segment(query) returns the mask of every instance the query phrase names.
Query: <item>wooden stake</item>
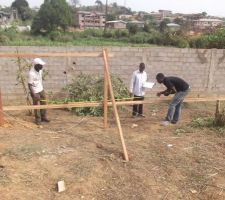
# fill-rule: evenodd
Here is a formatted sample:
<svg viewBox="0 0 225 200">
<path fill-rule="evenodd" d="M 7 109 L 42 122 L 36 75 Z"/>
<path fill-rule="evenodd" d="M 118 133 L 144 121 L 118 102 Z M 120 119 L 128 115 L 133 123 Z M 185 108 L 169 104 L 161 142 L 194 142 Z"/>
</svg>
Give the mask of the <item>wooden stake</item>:
<svg viewBox="0 0 225 200">
<path fill-rule="evenodd" d="M 215 116 L 217 117 L 218 114 L 219 116 L 220 112 L 220 100 L 217 100 L 216 103 L 216 109 Z"/>
<path fill-rule="evenodd" d="M 1 127 L 4 123 L 4 119 L 3 110 L 2 100 L 1 89 L 0 90 L 0 125 Z"/>
<path fill-rule="evenodd" d="M 107 52 L 104 48 L 103 53 L 103 54 L 105 65 L 105 69 L 108 81 L 110 94 L 112 102 L 113 109 L 116 120 L 117 125 L 120 136 L 121 141 L 123 149 L 124 155 L 125 160 L 128 161 L 129 161 L 129 159 L 125 143 L 122 129 L 119 116 L 114 95 L 112 83 L 109 70 L 107 55 Z"/>
<path fill-rule="evenodd" d="M 104 63 L 104 127 L 105 129 L 108 128 L 108 81 L 106 69 L 106 63 L 104 58 L 103 57 Z M 107 60 L 108 58 L 108 51 L 107 53 Z"/>
<path fill-rule="evenodd" d="M 11 106 L 3 106 L 3 111 L 11 111 L 22 110 L 26 110 L 31 109 L 29 110 L 42 109 L 51 109 L 70 108 L 75 108 L 94 107 L 102 107 L 103 102 L 69 102 L 71 103 L 62 104 L 58 104 L 38 105 L 33 105 L 27 106 L 29 105 Z M 162 99 L 156 98 L 152 98 L 144 101 L 116 101 L 116 105 L 119 106 L 125 106 L 141 104 L 146 104 L 161 103 L 165 103 L 171 101 L 171 98 L 160 98 Z M 225 101 L 225 97 L 217 97 L 215 98 L 188 98 L 184 99 L 184 102 L 194 103 L 199 102 L 214 102 L 218 100 L 218 98 L 220 102 L 223 101 Z M 112 106 L 112 102 L 110 100 L 108 103 L 108 106 Z"/>
<path fill-rule="evenodd" d="M 27 52 L 19 53 L 14 53 L 8 52 L 2 53 L 1 51 L 0 56 L 1 57 L 17 57 L 15 58 L 21 57 L 26 58 L 43 57 L 102 57 L 102 53 L 94 52 L 64 52 L 46 53 L 31 53 Z M 110 57 L 113 57 L 112 53 L 111 55 L 110 53 Z"/>
</svg>

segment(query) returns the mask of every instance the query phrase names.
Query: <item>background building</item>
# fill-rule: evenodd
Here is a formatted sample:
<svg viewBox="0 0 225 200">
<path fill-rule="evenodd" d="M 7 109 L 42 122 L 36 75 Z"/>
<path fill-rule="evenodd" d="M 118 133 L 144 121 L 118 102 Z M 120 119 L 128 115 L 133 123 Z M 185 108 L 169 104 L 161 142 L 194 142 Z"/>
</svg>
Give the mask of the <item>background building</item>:
<svg viewBox="0 0 225 200">
<path fill-rule="evenodd" d="M 94 12 L 80 11 L 79 10 L 77 14 L 77 18 L 78 24 L 80 29 L 93 28 L 104 28 L 105 26 L 106 18 L 105 20 L 105 15 L 104 13 Z"/>
</svg>

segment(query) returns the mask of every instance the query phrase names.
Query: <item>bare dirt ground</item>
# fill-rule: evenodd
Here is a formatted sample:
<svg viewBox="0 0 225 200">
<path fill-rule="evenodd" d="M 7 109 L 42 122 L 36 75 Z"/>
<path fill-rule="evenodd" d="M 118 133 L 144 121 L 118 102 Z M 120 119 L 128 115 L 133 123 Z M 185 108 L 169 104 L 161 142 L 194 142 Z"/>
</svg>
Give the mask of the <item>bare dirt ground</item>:
<svg viewBox="0 0 225 200">
<path fill-rule="evenodd" d="M 130 158 L 130 162 L 124 162 L 122 158 L 122 147 L 113 117 L 110 117 L 110 127 L 106 131 L 102 127 L 102 118 L 92 117 L 77 117 L 66 111 L 60 110 L 49 110 L 49 116 L 52 120 L 50 124 L 44 124 L 42 129 L 37 128 L 33 123 L 33 117 L 26 116 L 24 112 L 10 112 L 6 119 L 10 122 L 0 129 L 0 200 L 76 200 L 80 199 L 89 200 L 183 200 L 189 199 L 212 200 L 225 200 L 225 136 L 223 129 L 217 130 L 209 128 L 193 128 L 188 125 L 194 117 L 213 116 L 214 109 L 213 105 L 197 104 L 187 104 L 183 110 L 181 124 L 163 127 L 158 123 L 162 120 L 167 108 L 165 104 L 145 106 L 146 118 L 131 118 L 127 108 L 121 113 L 121 121 Z M 56 189 L 56 183 L 64 179 L 67 190 L 59 194 Z M 136 123 L 138 127 L 131 127 Z"/>
</svg>

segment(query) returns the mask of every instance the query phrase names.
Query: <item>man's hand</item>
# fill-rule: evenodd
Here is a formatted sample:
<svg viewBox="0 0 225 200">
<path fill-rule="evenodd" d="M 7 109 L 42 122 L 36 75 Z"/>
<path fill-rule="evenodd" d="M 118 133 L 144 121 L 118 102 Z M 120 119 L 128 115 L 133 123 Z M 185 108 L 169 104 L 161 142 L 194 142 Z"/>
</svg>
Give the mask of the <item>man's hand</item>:
<svg viewBox="0 0 225 200">
<path fill-rule="evenodd" d="M 161 92 L 158 92 L 157 95 L 159 98 L 161 96 Z"/>
<path fill-rule="evenodd" d="M 164 96 L 169 96 L 170 94 L 169 90 L 168 92 L 164 92 Z"/>
</svg>

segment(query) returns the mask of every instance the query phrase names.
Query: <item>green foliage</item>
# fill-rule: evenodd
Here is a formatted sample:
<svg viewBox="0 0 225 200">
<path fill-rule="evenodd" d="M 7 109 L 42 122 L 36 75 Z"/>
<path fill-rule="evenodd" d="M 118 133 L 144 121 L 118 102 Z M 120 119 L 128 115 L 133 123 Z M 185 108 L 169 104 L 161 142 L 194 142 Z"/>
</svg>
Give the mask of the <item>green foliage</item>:
<svg viewBox="0 0 225 200">
<path fill-rule="evenodd" d="M 91 37 L 89 36 L 94 37 L 102 37 L 104 33 L 105 32 L 101 29 L 87 29 L 85 30 L 78 35 L 85 38 Z"/>
<path fill-rule="evenodd" d="M 106 29 L 105 33 L 104 31 L 103 37 L 108 38 L 114 38 L 115 36 L 114 30 L 108 29 Z"/>
<path fill-rule="evenodd" d="M 114 14 L 107 14 L 106 19 L 106 21 L 111 21 L 116 20 L 116 15 Z"/>
<path fill-rule="evenodd" d="M 138 31 L 138 26 L 135 24 L 128 23 L 127 26 L 128 30 L 130 34 L 136 34 Z"/>
<path fill-rule="evenodd" d="M 116 30 L 115 33 L 115 37 L 118 38 L 124 38 L 129 37 L 129 34 L 128 30 Z"/>
<path fill-rule="evenodd" d="M 48 36 L 52 41 L 58 41 L 60 38 L 62 34 L 60 31 L 56 30 L 51 32 L 50 32 Z"/>
<path fill-rule="evenodd" d="M 104 79 L 101 77 L 97 75 L 79 74 L 73 81 L 73 82 L 65 87 L 65 91 L 68 92 L 69 96 L 66 100 L 68 102 L 80 102 L 99 101 L 103 101 L 104 97 Z M 124 84 L 121 79 L 113 75 L 111 77 L 113 86 L 114 94 L 116 99 L 120 99 L 129 97 L 129 92 L 125 85 Z M 99 116 L 103 115 L 103 109 L 102 107 L 100 108 L 74 108 L 73 111 L 78 115 L 86 115 Z"/>
<path fill-rule="evenodd" d="M 38 13 L 34 19 L 32 26 L 32 31 L 33 33 L 50 32 L 54 31 L 60 28 L 64 31 L 65 31 L 70 24 L 72 24 L 72 20 L 71 11 L 69 7 L 69 6 L 65 0 L 45 0 L 44 4 L 42 4 L 40 9 Z"/>
<path fill-rule="evenodd" d="M 1 33 L 0 36 L 0 44 L 3 45 L 7 45 L 8 44 L 10 40 L 9 37 L 8 37 L 5 35 Z"/>
<path fill-rule="evenodd" d="M 29 5 L 27 1 L 25 0 L 16 0 L 12 3 L 11 7 L 15 9 L 17 9 L 19 17 L 24 21 L 27 20 L 32 19 L 33 15 L 33 14 L 32 10 L 29 7 Z"/>
<path fill-rule="evenodd" d="M 143 31 L 149 33 L 150 33 L 151 27 L 149 24 L 145 23 L 144 26 Z"/>
<path fill-rule="evenodd" d="M 167 24 L 170 23 L 170 19 L 166 18 L 165 19 L 164 18 L 162 22 L 161 22 L 159 27 L 160 31 L 161 32 L 165 32 L 167 29 Z"/>
<path fill-rule="evenodd" d="M 214 119 L 209 117 L 206 117 L 202 118 L 204 117 L 201 117 L 197 118 L 191 121 L 190 125 L 189 123 L 190 127 L 197 128 L 213 127 L 214 125 Z"/>
<path fill-rule="evenodd" d="M 224 49 L 225 47 L 225 29 L 223 28 L 221 28 L 212 33 L 198 37 L 194 38 L 190 40 L 190 46 L 194 48 L 213 48 Z"/>
<path fill-rule="evenodd" d="M 222 125 L 221 123 L 221 119 L 219 119 L 219 122 L 217 118 L 209 117 L 199 117 L 191 121 L 191 122 L 188 126 L 188 127 L 201 129 L 208 128 L 214 132 L 221 136 L 223 136 L 225 135 L 224 120 L 224 115 L 223 118 Z"/>
<path fill-rule="evenodd" d="M 137 34 L 133 35 L 130 37 L 130 41 L 133 43 L 139 43 L 143 44 L 148 42 L 150 38 L 149 36 L 150 35 L 144 32 L 138 32 Z"/>
</svg>

